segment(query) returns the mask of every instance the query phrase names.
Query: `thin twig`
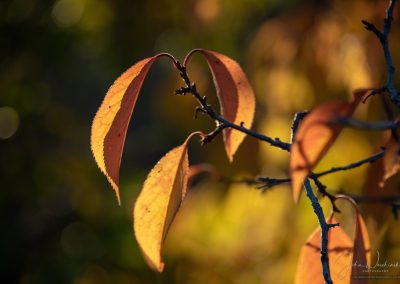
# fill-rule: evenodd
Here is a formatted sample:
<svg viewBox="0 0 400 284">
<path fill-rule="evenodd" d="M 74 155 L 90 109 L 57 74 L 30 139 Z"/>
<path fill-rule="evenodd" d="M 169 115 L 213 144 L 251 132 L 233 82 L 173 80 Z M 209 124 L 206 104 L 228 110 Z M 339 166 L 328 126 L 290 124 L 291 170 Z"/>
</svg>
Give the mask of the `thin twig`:
<svg viewBox="0 0 400 284">
<path fill-rule="evenodd" d="M 398 121 L 384 121 L 372 122 L 372 123 L 352 118 L 348 117 L 337 117 L 332 123 L 336 123 L 349 127 L 362 129 L 371 130 L 382 130 L 395 129 L 400 128 L 400 122 Z"/>
<path fill-rule="evenodd" d="M 362 195 L 362 196 L 343 193 L 346 195 L 350 197 L 356 201 L 358 203 L 390 203 L 388 204 L 398 201 L 400 201 L 400 195 L 390 195 L 374 196 Z"/>
<path fill-rule="evenodd" d="M 388 72 L 388 76 L 386 84 L 386 89 L 389 93 L 391 99 L 396 106 L 400 109 L 400 98 L 398 92 L 394 86 L 395 69 L 392 58 L 389 45 L 388 37 L 391 29 L 391 25 L 393 20 L 393 13 L 394 7 L 396 3 L 396 0 L 391 0 L 388 7 L 386 11 L 386 15 L 384 21 L 383 32 L 378 29 L 375 25 L 367 21 L 363 20 L 362 21 L 366 29 L 372 32 L 376 35 L 380 42 L 382 46 L 384 53 L 386 63 Z"/>
<path fill-rule="evenodd" d="M 306 111 L 301 112 L 297 112 L 294 116 L 293 121 L 292 119 L 291 131 L 292 129 L 291 136 L 291 144 L 293 144 L 297 130 L 301 121 L 301 120 L 310 112 L 306 110 Z"/>
<path fill-rule="evenodd" d="M 256 188 L 263 190 L 266 190 L 278 185 L 287 183 L 291 182 L 291 178 L 279 178 L 261 177 L 257 177 L 256 180 L 259 184 L 260 183 L 262 184 Z"/>
<path fill-rule="evenodd" d="M 328 170 L 316 173 L 310 173 L 309 178 L 313 179 L 317 179 L 323 176 L 334 173 L 340 171 L 344 171 L 356 168 L 363 165 L 368 163 L 372 163 L 376 161 L 384 156 L 385 151 L 381 151 L 381 152 L 375 154 L 369 157 L 353 163 L 344 166 L 334 167 Z M 264 182 L 266 182 L 266 185 L 261 187 L 262 189 L 271 187 L 271 185 L 279 185 L 279 184 L 291 182 L 291 178 L 277 178 L 263 177 L 259 177 L 258 176 L 257 181 Z"/>
<path fill-rule="evenodd" d="M 187 73 L 186 67 L 182 65 L 178 60 L 175 63 L 176 68 L 179 70 L 180 75 L 184 82 L 186 86 L 176 91 L 176 94 L 184 95 L 184 94 L 188 93 L 192 94 L 199 103 L 199 107 L 196 108 L 196 113 L 200 111 L 206 114 L 215 121 L 216 125 L 216 129 L 205 136 L 202 141 L 204 145 L 205 144 L 212 141 L 215 136 L 225 128 L 231 128 L 239 131 L 256 138 L 260 140 L 268 143 L 272 146 L 276 147 L 289 152 L 290 150 L 290 144 L 282 141 L 278 138 L 274 139 L 265 135 L 259 133 L 253 130 L 247 128 L 242 125 L 238 125 L 231 122 L 227 120 L 216 111 L 214 109 L 211 105 L 207 103 L 207 98 L 200 95 L 196 88 L 196 84 L 192 83 Z"/>
<path fill-rule="evenodd" d="M 338 167 L 334 167 L 328 170 L 322 172 L 311 174 L 310 173 L 310 178 L 318 178 L 322 176 L 340 171 L 343 171 L 355 168 L 367 163 L 371 163 L 376 161 L 384 156 L 385 151 L 382 151 L 369 157 L 353 163 L 345 166 Z"/>
</svg>

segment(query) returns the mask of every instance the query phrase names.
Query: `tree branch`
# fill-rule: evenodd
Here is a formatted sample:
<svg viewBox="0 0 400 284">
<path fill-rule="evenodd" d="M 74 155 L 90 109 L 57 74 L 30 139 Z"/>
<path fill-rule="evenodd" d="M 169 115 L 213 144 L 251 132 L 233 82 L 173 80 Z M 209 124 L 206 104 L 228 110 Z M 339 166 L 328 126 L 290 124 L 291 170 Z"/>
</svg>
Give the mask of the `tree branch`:
<svg viewBox="0 0 400 284">
<path fill-rule="evenodd" d="M 292 121 L 291 130 L 292 128 L 291 137 L 291 144 L 293 144 L 297 130 L 301 121 L 301 120 L 310 112 L 306 110 L 306 111 L 301 112 L 297 112 L 294 116 L 293 120 Z"/>
<path fill-rule="evenodd" d="M 212 106 L 207 103 L 207 98 L 200 95 L 196 88 L 196 84 L 192 83 L 189 77 L 185 66 L 181 65 L 179 61 L 175 61 L 175 66 L 179 71 L 181 77 L 185 83 L 186 86 L 176 91 L 176 94 L 180 94 L 183 95 L 187 93 L 192 94 L 199 103 L 199 107 L 196 108 L 196 113 L 200 111 L 206 114 L 215 121 L 216 125 L 216 129 L 205 136 L 202 141 L 204 145 L 205 144 L 212 141 L 215 136 L 225 128 L 231 128 L 237 130 L 260 140 L 268 143 L 272 146 L 276 147 L 289 152 L 290 150 L 290 144 L 282 141 L 278 138 L 273 139 L 265 135 L 259 133 L 253 130 L 247 128 L 242 125 L 238 125 L 231 122 L 227 120 L 217 112 L 216 112 Z"/>
<path fill-rule="evenodd" d="M 318 178 L 314 177 L 312 179 L 318 190 L 323 196 L 323 197 L 327 196 L 330 201 L 334 212 L 340 213 L 340 211 L 336 205 L 335 203 L 336 199 L 335 196 L 330 193 L 326 190 L 327 187 L 323 184 L 322 184 Z"/>
<path fill-rule="evenodd" d="M 400 195 L 392 195 L 374 196 L 362 195 L 362 196 L 343 193 L 343 194 L 348 196 L 352 198 L 355 201 L 361 203 L 391 203 L 395 202 L 400 201 Z"/>
<path fill-rule="evenodd" d="M 395 129 L 400 128 L 400 121 L 392 122 L 394 121 L 380 121 L 371 123 L 364 121 L 348 117 L 337 117 L 332 123 L 336 123 L 349 127 L 362 129 L 371 130 L 382 130 Z"/>
<path fill-rule="evenodd" d="M 318 187 L 318 182 L 320 186 L 321 185 L 319 181 L 317 181 L 320 177 L 340 171 L 343 171 L 353 169 L 363 165 L 367 163 L 372 163 L 383 157 L 385 152 L 381 150 L 381 152 L 375 154 L 369 157 L 364 159 L 344 166 L 334 167 L 328 170 L 316 173 L 311 173 L 308 177 L 314 181 Z M 265 183 L 257 188 L 264 190 L 268 189 L 274 186 L 282 184 L 291 182 L 291 177 L 285 178 L 277 178 L 263 177 L 259 177 L 255 180 L 254 184 L 259 183 Z M 330 195 L 326 190 L 320 190 L 322 187 L 318 189 L 324 196 L 328 196 L 331 200 Z"/>
<path fill-rule="evenodd" d="M 320 205 L 317 198 L 314 193 L 311 187 L 310 182 L 307 178 L 304 183 L 305 191 L 306 189 L 306 194 L 310 201 L 315 213 L 317 216 L 321 229 L 321 258 L 322 270 L 324 279 L 324 283 L 329 284 L 333 283 L 331 279 L 329 266 L 328 247 L 328 233 L 329 229 L 339 224 L 328 224 L 325 219 L 322 207 Z"/>
<path fill-rule="evenodd" d="M 338 167 L 334 167 L 328 170 L 321 172 L 317 173 L 313 173 L 308 176 L 311 178 L 318 178 L 322 176 L 340 171 L 343 171 L 355 168 L 367 163 L 371 163 L 376 161 L 384 156 L 385 151 L 382 151 L 362 160 L 353 163 L 345 166 Z"/>
<path fill-rule="evenodd" d="M 389 46 L 388 37 L 391 29 L 391 25 L 393 20 L 393 13 L 394 7 L 396 3 L 396 0 L 391 0 L 388 7 L 386 11 L 386 16 L 384 20 L 384 25 L 383 32 L 378 29 L 375 25 L 367 21 L 363 20 L 362 21 L 366 29 L 374 33 L 377 37 L 381 43 L 383 49 L 388 72 L 388 76 L 386 84 L 386 89 L 389 93 L 391 99 L 396 106 L 400 109 L 400 98 L 398 92 L 394 86 L 395 68 L 393 64 L 392 58 Z"/>
</svg>

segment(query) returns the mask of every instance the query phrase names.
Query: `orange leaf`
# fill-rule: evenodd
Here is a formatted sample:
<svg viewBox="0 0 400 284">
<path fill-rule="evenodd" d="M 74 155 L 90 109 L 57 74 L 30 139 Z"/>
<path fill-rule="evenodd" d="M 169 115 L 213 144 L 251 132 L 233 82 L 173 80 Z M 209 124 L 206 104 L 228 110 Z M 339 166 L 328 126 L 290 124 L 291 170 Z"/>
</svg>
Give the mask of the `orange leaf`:
<svg viewBox="0 0 400 284">
<path fill-rule="evenodd" d="M 331 101 L 320 105 L 306 116 L 300 125 L 293 143 L 291 147 L 290 160 L 290 166 L 292 181 L 292 192 L 294 201 L 297 203 L 300 197 L 303 183 L 305 179 L 331 146 L 340 133 L 343 127 L 340 124 L 332 123 L 337 117 L 348 117 L 352 115 L 356 107 L 360 102 L 367 90 L 361 90 L 354 93 L 354 100 L 350 103 L 335 101 Z"/>
<path fill-rule="evenodd" d="M 354 249 L 354 253 L 352 263 L 353 264 L 352 271 L 352 278 L 355 278 L 352 283 L 368 283 L 368 278 L 366 277 L 368 274 L 366 267 L 370 267 L 371 263 L 371 249 L 369 237 L 367 229 L 364 221 L 361 215 L 356 208 L 356 224 L 355 228 Z"/>
<path fill-rule="evenodd" d="M 330 229 L 328 233 L 328 254 L 331 277 L 334 283 L 350 283 L 351 273 L 350 275 L 353 247 L 353 242 L 343 229 L 339 226 Z M 300 284 L 323 284 L 324 282 L 322 271 L 321 258 L 321 254 L 320 250 L 321 246 L 321 229 L 317 228 L 311 235 L 302 249 L 301 252 L 295 277 L 295 283 Z M 332 213 L 327 220 L 327 223 L 332 224 L 337 223 Z"/>
<path fill-rule="evenodd" d="M 189 168 L 188 163 L 187 144 L 189 140 L 194 134 L 191 134 L 188 138 L 181 146 L 175 148 L 167 153 L 155 166 L 148 175 L 141 192 L 135 204 L 133 213 L 134 221 L 134 230 L 137 241 L 149 265 L 154 269 L 161 272 L 164 266 L 161 255 L 163 244 L 169 228 L 181 204 L 186 192 L 188 180 L 188 174 Z"/>
<path fill-rule="evenodd" d="M 238 63 L 225 55 L 212 51 L 201 49 L 197 49 L 190 53 L 188 57 L 195 51 L 201 52 L 205 57 L 212 72 L 213 78 L 221 108 L 221 113 L 226 120 L 239 125 L 243 123 L 246 128 L 251 128 L 255 110 L 255 99 L 253 90 L 244 72 Z M 225 147 L 229 160 L 232 161 L 233 157 L 246 135 L 246 134 L 230 128 L 226 128 L 223 132 Z"/>
<path fill-rule="evenodd" d="M 328 233 L 328 253 L 330 272 L 333 283 L 340 283 L 344 284 L 353 283 L 367 283 L 367 278 L 365 274 L 366 267 L 370 267 L 371 263 L 370 243 L 368 233 L 363 219 L 354 201 L 345 196 L 337 197 L 342 198 L 350 202 L 356 211 L 355 236 L 353 242 L 341 227 L 335 227 L 330 229 Z M 307 243 L 303 246 L 299 260 L 295 279 L 295 283 L 300 284 L 320 284 L 324 283 L 322 271 L 321 256 L 320 248 L 321 242 L 321 229 L 317 228 L 308 239 Z M 326 222 L 332 224 L 337 223 L 332 213 Z"/>
<path fill-rule="evenodd" d="M 152 57 L 141 60 L 131 67 L 115 81 L 108 91 L 100 107 L 97 112 L 92 125 L 91 134 L 91 147 L 96 163 L 100 169 L 106 176 L 116 193 L 118 201 L 120 204 L 119 183 L 119 172 L 122 153 L 128 126 L 138 95 L 144 80 L 153 62 L 161 55 L 157 55 Z"/>
<path fill-rule="evenodd" d="M 383 187 L 386 181 L 393 176 L 399 172 L 400 168 L 400 157 L 399 155 L 400 145 L 393 133 L 391 133 L 390 138 L 388 142 L 385 147 L 386 149 L 384 157 L 384 174 L 382 180 L 378 186 Z M 400 134 L 400 131 L 397 131 L 397 138 Z"/>
</svg>

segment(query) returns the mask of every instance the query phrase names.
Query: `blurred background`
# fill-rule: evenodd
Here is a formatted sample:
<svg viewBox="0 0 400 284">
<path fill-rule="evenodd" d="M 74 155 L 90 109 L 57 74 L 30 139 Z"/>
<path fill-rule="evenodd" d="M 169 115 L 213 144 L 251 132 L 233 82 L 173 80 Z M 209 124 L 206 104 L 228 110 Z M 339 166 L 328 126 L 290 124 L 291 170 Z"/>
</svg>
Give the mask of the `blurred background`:
<svg viewBox="0 0 400 284">
<path fill-rule="evenodd" d="M 200 180 L 190 191 L 167 237 L 165 249 L 166 269 L 161 275 L 151 271 L 144 262 L 133 235 L 131 214 L 134 202 L 150 169 L 168 150 L 182 143 L 189 133 L 196 130 L 211 131 L 214 124 L 203 115 L 193 120 L 194 98 L 174 96 L 174 90 L 182 86 L 177 73 L 166 59 L 155 64 L 145 82 L 129 128 L 122 161 L 121 176 L 122 207 L 118 206 L 113 190 L 95 164 L 90 151 L 90 129 L 92 120 L 109 86 L 125 70 L 139 60 L 159 52 L 169 52 L 181 59 L 191 49 L 200 47 L 221 52 L 240 62 L 253 85 L 257 98 L 255 129 L 270 136 L 289 141 L 292 114 L 333 98 L 349 100 L 354 88 L 380 86 L 385 82 L 386 74 L 382 52 L 378 40 L 363 28 L 360 19 L 366 19 L 381 26 L 388 1 L 214 0 L 109 1 L 103 0 L 6 0 L 0 2 L 0 217 L 0 273 L 2 283 L 209 283 L 292 283 L 301 247 L 318 224 L 307 199 L 303 197 L 299 205 L 293 205 L 289 186 L 276 187 L 264 193 L 244 185 L 225 185 L 209 179 Z M 194 140 L 189 147 L 191 164 L 206 162 L 214 165 L 222 175 L 233 178 L 259 176 L 284 177 L 288 175 L 288 154 L 247 137 L 233 163 L 228 163 L 220 137 L 203 148 Z M 382 259 L 400 261 L 399 223 L 394 220 L 387 205 L 373 208 L 363 207 L 363 213 L 367 221 L 374 252 L 378 248 Z M 346 129 L 316 171 L 353 162 L 373 153 L 381 143 L 381 134 Z M 341 190 L 354 194 L 374 190 L 365 166 L 358 169 L 325 177 L 323 181 L 333 193 Z M 189 73 L 201 92 L 218 108 L 211 76 L 204 61 L 197 54 L 190 63 Z M 358 109 L 356 116 L 362 119 L 385 119 L 379 97 L 374 97 Z M 393 26 L 391 40 L 394 62 L 400 63 L 400 26 L 397 20 Z M 340 203 L 344 213 L 337 216 L 352 232 L 353 212 Z M 380 193 L 397 192 L 399 181 L 395 179 Z M 331 209 L 328 201 L 321 200 L 326 216 Z M 398 267 L 390 275 L 400 275 Z M 397 283 L 394 278 L 384 283 Z M 395 19 L 400 18 L 396 8 Z"/>
</svg>

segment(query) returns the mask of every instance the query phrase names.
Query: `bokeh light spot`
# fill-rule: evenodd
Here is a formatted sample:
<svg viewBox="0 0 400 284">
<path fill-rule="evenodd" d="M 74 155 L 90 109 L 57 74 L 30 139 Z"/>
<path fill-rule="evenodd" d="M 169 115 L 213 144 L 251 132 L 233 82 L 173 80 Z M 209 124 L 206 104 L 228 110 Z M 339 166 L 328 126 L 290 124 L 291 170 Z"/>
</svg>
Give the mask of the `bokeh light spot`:
<svg viewBox="0 0 400 284">
<path fill-rule="evenodd" d="M 198 18 L 202 21 L 207 23 L 213 21 L 219 14 L 220 8 L 219 1 L 217 0 L 199 0 L 196 2 L 195 9 L 195 13 Z"/>
<path fill-rule="evenodd" d="M 19 124 L 19 116 L 17 112 L 11 107 L 0 107 L 0 139 L 7 139 L 13 136 L 16 132 L 18 128 Z"/>
<path fill-rule="evenodd" d="M 86 0 L 60 0 L 53 6 L 52 15 L 53 19 L 58 26 L 64 28 L 70 27 L 78 22 L 81 18 L 83 14 L 85 8 Z"/>
</svg>

